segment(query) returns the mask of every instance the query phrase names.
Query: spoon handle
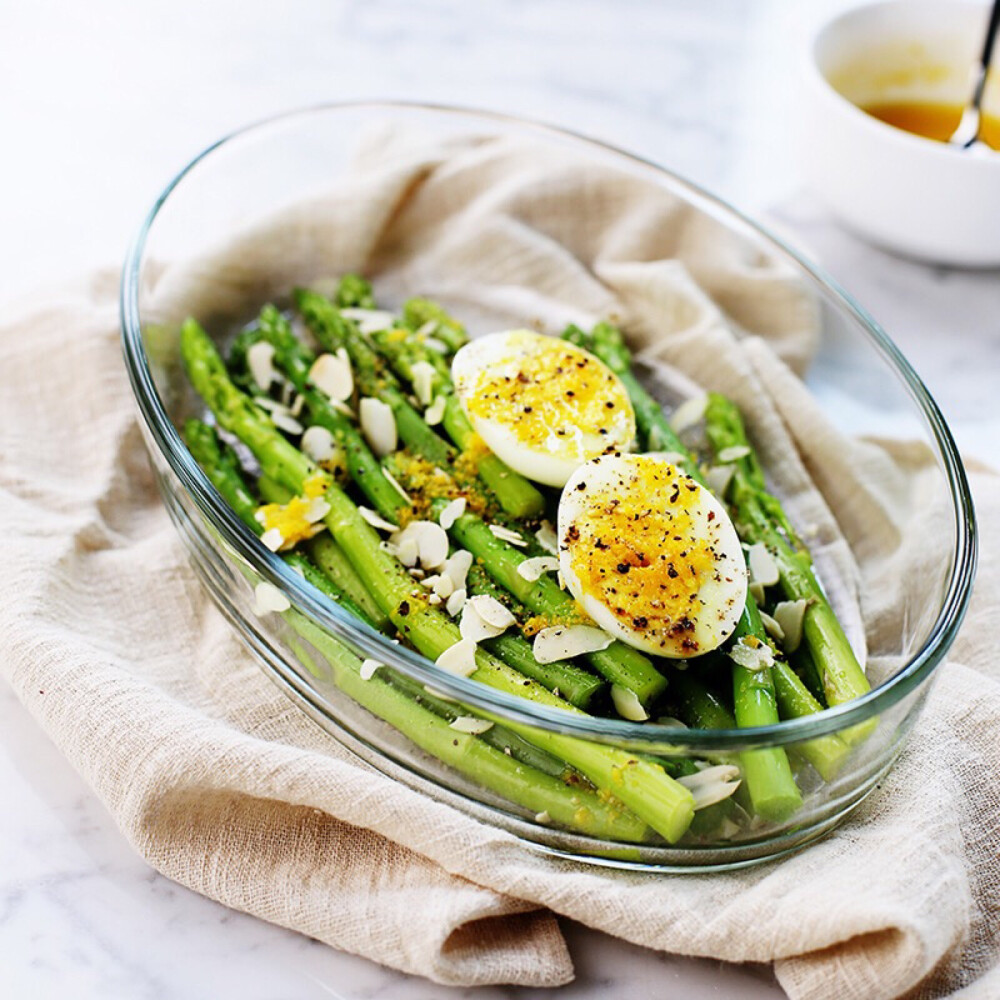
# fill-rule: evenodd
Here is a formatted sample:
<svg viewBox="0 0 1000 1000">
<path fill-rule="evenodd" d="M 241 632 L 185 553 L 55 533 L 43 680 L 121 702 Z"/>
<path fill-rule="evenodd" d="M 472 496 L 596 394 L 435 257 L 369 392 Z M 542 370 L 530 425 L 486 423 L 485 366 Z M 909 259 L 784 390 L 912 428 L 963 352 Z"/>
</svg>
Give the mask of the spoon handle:
<svg viewBox="0 0 1000 1000">
<path fill-rule="evenodd" d="M 991 11 L 981 58 L 981 65 L 984 71 L 988 70 L 991 62 L 993 49 L 1000 25 L 1000 0 L 994 0 Z"/>
</svg>

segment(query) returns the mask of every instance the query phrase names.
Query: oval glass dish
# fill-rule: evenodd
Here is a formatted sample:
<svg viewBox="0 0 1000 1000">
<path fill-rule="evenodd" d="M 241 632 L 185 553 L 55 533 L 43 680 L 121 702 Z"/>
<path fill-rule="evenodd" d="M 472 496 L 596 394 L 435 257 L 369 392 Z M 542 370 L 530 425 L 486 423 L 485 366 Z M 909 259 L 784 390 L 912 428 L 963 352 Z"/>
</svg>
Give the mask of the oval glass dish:
<svg viewBox="0 0 1000 1000">
<path fill-rule="evenodd" d="M 208 591 L 274 682 L 323 728 L 373 766 L 544 851 L 592 863 L 652 870 L 695 870 L 738 866 L 772 858 L 808 843 L 832 828 L 884 778 L 918 718 L 934 676 L 957 632 L 970 595 L 976 555 L 974 513 L 966 478 L 950 432 L 920 379 L 878 325 L 821 271 L 724 203 L 664 169 L 606 145 L 553 128 L 488 113 L 418 105 L 375 103 L 324 106 L 292 113 L 242 130 L 209 148 L 184 169 L 157 200 L 128 254 L 122 280 L 121 311 L 125 358 L 147 447 L 164 502 Z M 468 198 L 468 177 L 441 157 L 471 140 L 473 146 L 505 141 L 532 150 L 531 167 L 554 198 L 565 175 L 544 165 L 574 163 L 658 194 L 688 219 L 703 223 L 755 274 L 779 272 L 809 306 L 812 356 L 803 380 L 827 427 L 848 441 L 905 440 L 901 462 L 924 461 L 920 497 L 901 497 L 901 506 L 933 515 L 935 545 L 915 573 L 901 573 L 892 606 L 879 602 L 873 579 L 859 579 L 860 621 L 878 623 L 867 639 L 869 661 L 882 664 L 868 695 L 816 714 L 754 729 L 685 729 L 669 719 L 639 723 L 579 714 L 537 704 L 452 673 L 364 624 L 314 589 L 237 518 L 188 451 L 180 431 L 188 417 L 205 415 L 204 405 L 189 386 L 180 356 L 180 327 L 187 315 L 196 317 L 221 347 L 270 301 L 284 308 L 292 289 L 352 270 L 366 271 L 380 293 L 380 275 L 414 238 L 401 221 L 414 186 L 432 174 L 447 204 Z M 695 823 L 673 844 L 630 821 L 575 830 L 554 820 L 543 799 L 511 802 L 491 775 L 497 751 L 564 781 L 548 752 L 535 761 L 532 747 L 571 747 L 609 762 L 608 785 L 628 780 L 630 763 L 660 761 L 669 770 L 682 760 L 739 765 L 756 751 L 783 746 L 791 759 L 803 802 L 789 817 L 767 820 L 752 815 L 735 799 L 731 814 Z M 417 291 L 430 293 L 461 318 L 468 301 L 440 251 L 417 269 L 418 288 L 387 287 L 388 302 Z M 374 229 L 368 244 L 352 228 L 370 176 L 394 191 L 377 212 L 382 243 L 373 263 Z M 842 535 L 859 564 L 872 565 L 863 505 L 841 517 Z M 448 727 L 448 714 L 486 717 L 517 746 L 494 744 Z M 822 739 L 846 735 L 850 751 L 825 781 L 809 763 Z M 510 294 L 529 322 L 533 303 L 485 263 L 480 298 Z M 442 722 L 416 730 L 399 697 L 427 691 Z M 287 597 L 268 613 L 255 606 L 255 589 L 264 581 Z M 377 159 L 357 154 L 360 138 L 380 135 Z M 373 679 L 362 680 L 357 665 L 367 657 L 384 664 Z M 491 329 L 469 319 L 471 335 Z"/>
</svg>

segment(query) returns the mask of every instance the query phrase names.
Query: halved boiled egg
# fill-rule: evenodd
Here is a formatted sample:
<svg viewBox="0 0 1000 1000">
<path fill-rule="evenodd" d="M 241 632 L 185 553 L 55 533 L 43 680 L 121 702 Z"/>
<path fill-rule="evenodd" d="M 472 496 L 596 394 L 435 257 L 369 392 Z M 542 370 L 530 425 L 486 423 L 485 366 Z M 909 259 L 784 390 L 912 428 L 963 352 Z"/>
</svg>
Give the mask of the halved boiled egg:
<svg viewBox="0 0 1000 1000">
<path fill-rule="evenodd" d="M 652 456 L 623 454 L 602 456 L 578 468 L 566 483 L 558 507 L 559 564 L 568 589 L 598 625 L 628 644 L 643 651 L 672 658 L 687 658 L 713 650 L 732 635 L 744 608 L 748 584 L 745 560 L 739 538 L 725 509 L 711 493 L 670 463 Z"/>
<path fill-rule="evenodd" d="M 451 365 L 455 388 L 471 423 L 488 448 L 513 469 L 528 478 L 547 485 L 561 486 L 580 465 L 608 451 L 628 450 L 635 435 L 635 417 L 629 397 L 618 376 L 594 355 L 568 342 L 523 329 L 496 333 L 473 340 L 458 351 Z"/>
</svg>

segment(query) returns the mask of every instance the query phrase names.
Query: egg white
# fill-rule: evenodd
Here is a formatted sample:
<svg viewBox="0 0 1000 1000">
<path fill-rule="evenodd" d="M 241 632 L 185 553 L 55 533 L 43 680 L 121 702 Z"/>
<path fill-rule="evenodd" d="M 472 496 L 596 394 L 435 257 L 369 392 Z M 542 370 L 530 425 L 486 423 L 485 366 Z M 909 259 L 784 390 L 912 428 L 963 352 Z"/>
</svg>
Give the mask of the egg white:
<svg viewBox="0 0 1000 1000">
<path fill-rule="evenodd" d="M 451 366 L 456 392 L 471 423 L 488 448 L 516 472 L 545 485 L 562 486 L 577 467 L 599 454 L 616 450 L 628 450 L 635 435 L 635 419 L 630 400 L 620 380 L 601 360 L 576 345 L 528 330 L 506 330 L 475 339 L 458 351 Z M 502 398 L 491 404 L 492 391 L 500 391 Z"/>
</svg>

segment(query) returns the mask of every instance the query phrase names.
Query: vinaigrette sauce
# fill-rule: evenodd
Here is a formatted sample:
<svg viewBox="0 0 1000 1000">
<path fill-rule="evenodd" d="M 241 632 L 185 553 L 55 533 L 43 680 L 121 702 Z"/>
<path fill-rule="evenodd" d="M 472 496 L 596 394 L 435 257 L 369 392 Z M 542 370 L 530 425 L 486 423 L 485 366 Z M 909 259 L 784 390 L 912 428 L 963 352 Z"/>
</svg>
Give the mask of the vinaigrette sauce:
<svg viewBox="0 0 1000 1000">
<path fill-rule="evenodd" d="M 957 128 L 963 113 L 963 106 L 935 103 L 905 102 L 901 103 L 881 103 L 863 107 L 866 113 L 894 127 L 934 140 L 946 142 Z M 1000 151 L 1000 118 L 984 114 L 981 120 L 980 138 L 992 149 Z"/>
</svg>

